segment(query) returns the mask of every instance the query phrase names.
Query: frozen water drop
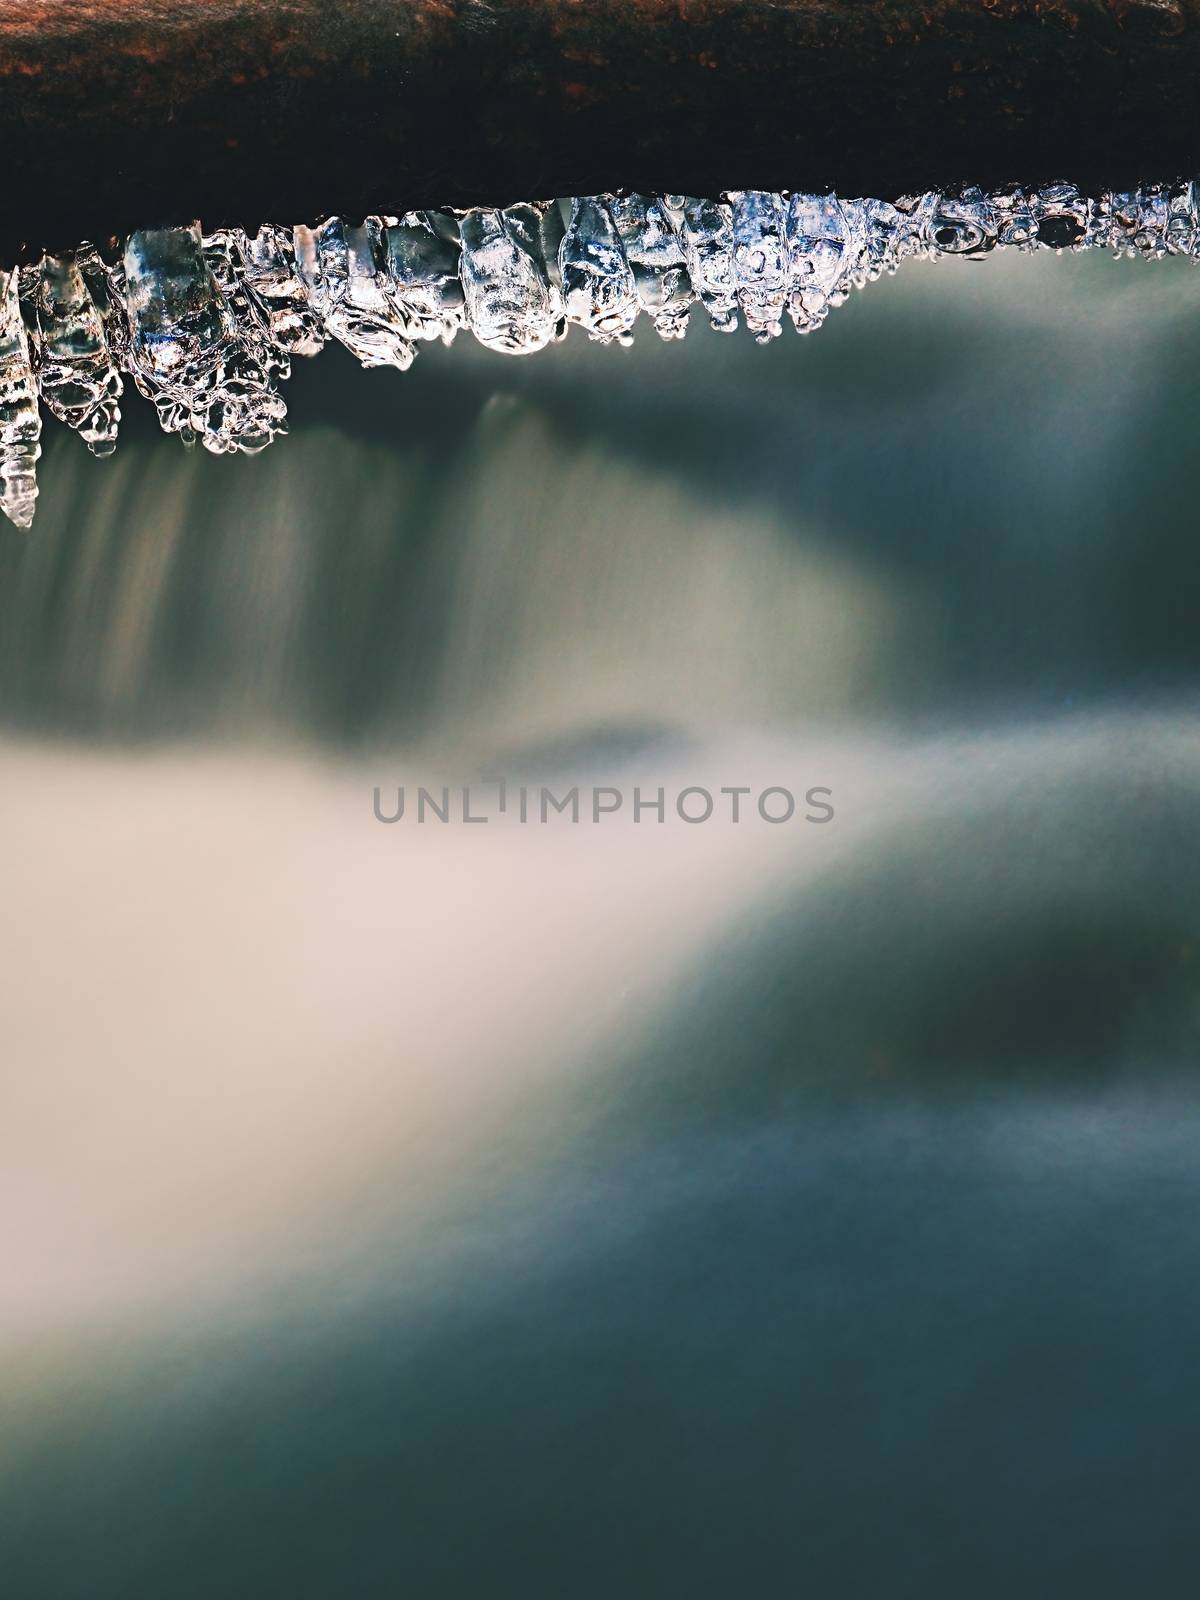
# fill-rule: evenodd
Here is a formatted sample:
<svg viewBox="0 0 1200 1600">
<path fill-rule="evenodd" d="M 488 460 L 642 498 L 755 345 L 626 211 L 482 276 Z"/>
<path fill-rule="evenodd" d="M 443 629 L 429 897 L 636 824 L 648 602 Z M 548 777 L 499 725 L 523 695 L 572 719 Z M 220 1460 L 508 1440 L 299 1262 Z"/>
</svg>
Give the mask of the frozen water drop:
<svg viewBox="0 0 1200 1600">
<path fill-rule="evenodd" d="M 94 455 L 107 456 L 115 450 L 121 414 L 118 403 L 124 389 L 108 345 L 104 322 L 76 258 L 45 256 L 35 271 L 32 298 L 36 329 L 37 382 L 40 395 L 51 414 L 78 432 Z"/>
<path fill-rule="evenodd" d="M 594 196 L 572 199 L 570 219 L 559 248 L 559 266 L 566 319 L 584 328 L 592 339 L 605 343 L 629 336 L 639 309 L 633 275 L 612 216 L 602 200 Z"/>
<path fill-rule="evenodd" d="M 995 217 L 998 246 L 1028 251 L 1036 247 L 1037 218 L 1030 200 L 1022 188 L 1010 187 L 990 195 L 990 204 Z"/>
<path fill-rule="evenodd" d="M 1034 220 L 1034 233 L 1038 246 L 1059 251 L 1083 248 L 1088 243 L 1092 212 L 1090 203 L 1073 184 L 1057 182 L 1031 194 L 1030 202 Z"/>
<path fill-rule="evenodd" d="M 373 216 L 355 227 L 334 216 L 315 230 L 295 229 L 296 256 L 328 333 L 350 350 L 365 368 L 391 366 L 403 371 L 411 366 L 415 353 L 407 320 L 390 294 L 384 262 L 382 223 Z"/>
<path fill-rule="evenodd" d="M 846 214 L 835 195 L 797 195 L 791 197 L 787 209 L 786 232 L 789 256 L 788 310 L 798 331 L 807 332 L 819 326 L 849 280 L 856 264 L 855 241 Z"/>
<path fill-rule="evenodd" d="M 27 335 L 20 308 L 18 273 L 0 271 L 0 509 L 15 526 L 26 529 L 32 523 L 37 495 L 36 464 L 40 456 L 41 423 Z"/>
<path fill-rule="evenodd" d="M 894 204 L 876 199 L 842 199 L 839 203 L 846 230 L 842 273 L 829 292 L 829 305 L 834 306 L 844 303 L 850 289 L 896 271 L 902 259 L 916 251 L 917 243 L 911 221 Z"/>
<path fill-rule="evenodd" d="M 926 234 L 930 248 L 941 254 L 961 256 L 970 259 L 981 259 L 997 245 L 998 219 L 989 199 L 977 188 L 967 188 L 957 195 L 936 195 L 930 197 L 925 224 Z"/>
<path fill-rule="evenodd" d="M 608 205 L 632 273 L 639 306 L 651 319 L 659 335 L 666 340 L 685 336 L 688 312 L 694 297 L 683 249 L 666 207 L 659 199 L 636 194 L 615 197 Z"/>
<path fill-rule="evenodd" d="M 264 383 L 271 387 L 289 379 L 291 372 L 290 355 L 271 338 L 269 318 L 258 298 L 249 291 L 241 271 L 241 263 L 247 244 L 246 237 L 241 230 L 220 230 L 202 238 L 202 248 L 234 326 L 235 341 L 256 362 Z"/>
<path fill-rule="evenodd" d="M 689 275 L 694 289 L 716 330 L 723 332 L 735 331 L 738 325 L 736 281 L 733 260 L 733 232 L 732 209 L 727 203 L 681 196 L 675 212 Z"/>
<path fill-rule="evenodd" d="M 789 271 L 784 205 L 781 195 L 762 191 L 732 192 L 733 261 L 739 301 L 747 325 L 757 342 L 765 342 L 781 333 L 783 311 L 787 302 Z"/>
<path fill-rule="evenodd" d="M 269 336 L 279 349 L 289 355 L 313 357 L 324 347 L 325 336 L 320 317 L 310 302 L 308 292 L 299 275 L 291 230 L 266 223 L 253 237 L 239 236 L 242 275 L 247 289 L 261 307 Z"/>
<path fill-rule="evenodd" d="M 466 212 L 460 220 L 462 251 L 462 276 L 467 322 L 476 338 L 485 346 L 509 354 L 529 354 L 543 348 L 554 339 L 562 314 L 561 298 L 551 279 L 543 243 L 542 217 L 535 206 L 518 206 L 507 209 L 477 208 Z"/>
<path fill-rule="evenodd" d="M 273 384 L 286 370 L 286 359 L 272 349 L 250 303 L 232 279 L 230 299 L 224 294 L 212 265 L 224 276 L 234 273 L 235 243 L 226 235 L 211 235 L 206 255 L 198 223 L 186 228 L 155 230 L 131 236 L 124 256 L 124 274 L 130 330 L 129 360 L 138 389 L 154 401 L 162 427 L 190 444 L 197 436 L 206 449 L 219 454 L 239 451 L 253 454 L 285 429 L 283 402 Z"/>
<path fill-rule="evenodd" d="M 1165 240 L 1167 249 L 1172 253 L 1193 256 L 1200 254 L 1200 185 L 1193 181 L 1176 187 L 1169 195 Z"/>
<path fill-rule="evenodd" d="M 449 345 L 466 320 L 463 290 L 460 277 L 461 247 L 457 226 L 449 215 L 422 211 L 410 212 L 386 228 L 386 266 L 392 296 L 406 317 L 413 336 L 426 340 L 439 338 Z"/>
<path fill-rule="evenodd" d="M 1159 186 L 1144 189 L 1104 193 L 1092 206 L 1088 243 L 1109 248 L 1119 257 L 1124 255 L 1158 259 L 1167 253 L 1170 204 L 1167 192 Z"/>
<path fill-rule="evenodd" d="M 148 230 L 132 234 L 124 252 L 124 280 L 130 329 L 130 356 L 135 378 L 155 388 L 167 385 L 189 390 L 215 367 L 232 324 L 202 249 L 199 222 L 186 227 Z"/>
</svg>

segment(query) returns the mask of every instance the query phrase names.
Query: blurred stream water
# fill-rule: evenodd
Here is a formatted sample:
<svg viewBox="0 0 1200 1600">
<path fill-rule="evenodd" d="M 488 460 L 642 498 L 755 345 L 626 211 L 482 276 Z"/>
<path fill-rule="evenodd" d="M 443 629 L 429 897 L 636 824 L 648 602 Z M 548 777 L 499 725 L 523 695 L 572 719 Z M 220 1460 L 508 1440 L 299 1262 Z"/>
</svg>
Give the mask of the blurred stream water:
<svg viewBox="0 0 1200 1600">
<path fill-rule="evenodd" d="M 325 354 L 291 383 L 292 437 L 252 462 L 183 455 L 133 395 L 116 460 L 95 464 L 70 437 L 49 440 L 34 531 L 0 534 L 0 1163 L 7 1268 L 0 1294 L 0 1592 L 28 1600 L 182 1597 L 768 1595 L 1192 1594 L 1199 1413 L 1200 645 L 1193 433 L 1200 410 L 1200 278 L 1182 262 L 1120 264 L 1086 257 L 915 266 L 858 297 L 813 338 L 760 347 L 693 327 L 684 345 L 564 346 L 515 362 L 458 343 L 398 377 Z M 830 787 L 834 823 L 431 825 L 374 821 L 372 786 L 469 783 L 501 772 L 513 783 Z"/>
</svg>

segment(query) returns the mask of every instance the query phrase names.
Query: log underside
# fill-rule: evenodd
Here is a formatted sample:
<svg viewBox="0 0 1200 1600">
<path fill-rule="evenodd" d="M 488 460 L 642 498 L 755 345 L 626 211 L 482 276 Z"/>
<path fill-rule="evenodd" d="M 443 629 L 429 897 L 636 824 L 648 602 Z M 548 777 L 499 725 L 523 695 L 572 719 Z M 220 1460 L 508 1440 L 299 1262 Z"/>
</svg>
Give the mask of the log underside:
<svg viewBox="0 0 1200 1600">
<path fill-rule="evenodd" d="M 892 195 L 931 187 L 1069 178 L 1092 190 L 1200 172 L 1200 0 L 654 0 L 35 0 L 0 0 L 0 149 L 5 154 L 0 246 L 11 256 L 199 215 L 208 226 L 283 221 L 631 188 L 705 195 L 740 186 Z"/>
</svg>

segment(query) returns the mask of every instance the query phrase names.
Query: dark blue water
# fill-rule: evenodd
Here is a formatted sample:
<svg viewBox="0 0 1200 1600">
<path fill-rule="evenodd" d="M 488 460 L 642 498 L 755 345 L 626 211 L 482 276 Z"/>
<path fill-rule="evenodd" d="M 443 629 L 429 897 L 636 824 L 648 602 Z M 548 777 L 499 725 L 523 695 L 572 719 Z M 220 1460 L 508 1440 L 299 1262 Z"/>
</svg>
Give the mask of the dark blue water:
<svg viewBox="0 0 1200 1600">
<path fill-rule="evenodd" d="M 19 1600 L 522 1596 L 1190 1597 L 1200 1568 L 1200 863 L 1199 579 L 1192 441 L 1200 390 L 1194 274 L 1087 260 L 919 270 L 858 299 L 813 339 L 763 350 L 694 333 L 683 347 L 552 351 L 526 363 L 438 350 L 400 380 L 325 358 L 292 384 L 293 439 L 250 463 L 185 459 L 138 421 L 110 473 L 53 442 L 33 536 L 0 538 L 0 670 L 6 822 L 0 1042 L 12 1242 L 0 1394 L 0 1591 Z M 832 774 L 838 827 L 759 846 L 731 833 L 471 841 L 451 831 L 425 852 L 369 822 L 369 787 L 419 761 L 475 774 L 501 758 L 513 772 Z"/>
</svg>

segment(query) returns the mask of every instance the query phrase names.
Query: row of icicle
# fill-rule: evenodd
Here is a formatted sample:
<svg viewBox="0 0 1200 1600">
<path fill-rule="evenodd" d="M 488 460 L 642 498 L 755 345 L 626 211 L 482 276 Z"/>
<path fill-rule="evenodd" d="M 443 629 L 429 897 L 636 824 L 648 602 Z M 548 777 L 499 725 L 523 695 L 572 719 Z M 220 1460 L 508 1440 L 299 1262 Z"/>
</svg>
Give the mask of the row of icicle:
<svg viewBox="0 0 1200 1600">
<path fill-rule="evenodd" d="M 715 328 L 730 332 L 742 318 L 760 343 L 777 336 L 787 314 L 801 333 L 815 329 L 850 292 L 913 257 L 982 256 L 997 248 L 1070 250 L 1098 246 L 1150 257 L 1200 254 L 1198 184 L 1161 185 L 1090 199 L 1063 182 L 1034 190 L 932 192 L 895 201 L 740 190 L 713 201 L 677 196 L 608 195 L 454 212 L 421 211 L 349 224 L 336 216 L 315 228 L 265 225 L 253 236 L 232 228 L 204 235 L 199 224 L 138 232 L 107 261 L 93 245 L 0 275 L 0 509 L 19 527 L 33 521 L 41 428 L 39 401 L 101 457 L 115 449 L 124 375 L 156 406 L 163 429 L 217 453 L 256 453 L 288 430 L 280 389 L 294 356 L 313 356 L 333 337 L 367 366 L 409 367 L 419 341 L 450 340 L 465 326 L 488 348 L 519 355 L 541 349 L 576 323 L 595 340 L 628 344 L 641 314 L 664 339 L 683 337 L 692 305 L 701 304 Z"/>
</svg>

